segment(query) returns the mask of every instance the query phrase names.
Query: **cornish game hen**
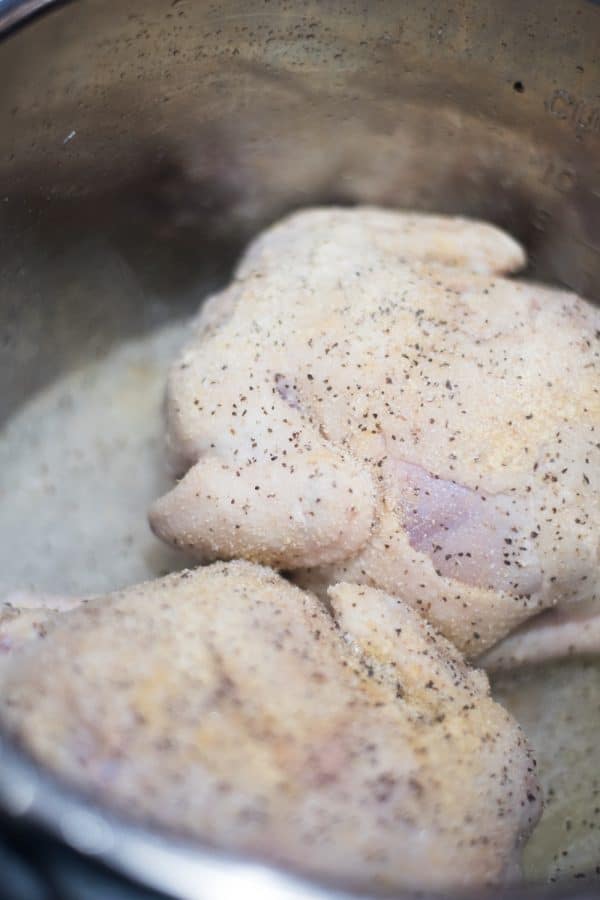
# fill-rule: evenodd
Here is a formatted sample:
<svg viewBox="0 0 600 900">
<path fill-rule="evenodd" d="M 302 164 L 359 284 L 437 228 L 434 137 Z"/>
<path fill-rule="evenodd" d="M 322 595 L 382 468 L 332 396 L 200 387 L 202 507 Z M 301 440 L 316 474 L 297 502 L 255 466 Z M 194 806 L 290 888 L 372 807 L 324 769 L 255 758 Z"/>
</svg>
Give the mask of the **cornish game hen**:
<svg viewBox="0 0 600 900">
<path fill-rule="evenodd" d="M 155 533 L 203 561 L 241 557 L 293 572 L 296 579 L 320 593 L 339 580 L 371 585 L 402 596 L 468 655 L 477 657 L 539 611 L 559 607 L 562 617 L 597 603 L 599 579 L 600 488 L 599 311 L 573 294 L 503 277 L 525 265 L 524 252 L 514 240 L 490 225 L 459 219 L 364 208 L 327 208 L 296 213 L 257 237 L 241 261 L 230 286 L 209 300 L 199 314 L 192 337 L 170 373 L 167 402 L 169 452 L 180 482 L 150 510 Z"/>
<path fill-rule="evenodd" d="M 318 875 L 334 876 L 365 886 L 403 885 L 442 889 L 500 881 L 517 873 L 520 845 L 539 816 L 538 790 L 531 755 L 518 725 L 490 696 L 485 674 L 468 668 L 456 650 L 405 603 L 366 586 L 340 584 L 329 589 L 330 614 L 318 599 L 268 570 L 243 561 L 179 573 L 105 597 L 82 602 L 77 610 L 47 613 L 44 628 L 24 628 L 0 667 L 0 720 L 41 762 L 71 782 L 129 814 L 225 848 L 247 852 Z"/>
</svg>

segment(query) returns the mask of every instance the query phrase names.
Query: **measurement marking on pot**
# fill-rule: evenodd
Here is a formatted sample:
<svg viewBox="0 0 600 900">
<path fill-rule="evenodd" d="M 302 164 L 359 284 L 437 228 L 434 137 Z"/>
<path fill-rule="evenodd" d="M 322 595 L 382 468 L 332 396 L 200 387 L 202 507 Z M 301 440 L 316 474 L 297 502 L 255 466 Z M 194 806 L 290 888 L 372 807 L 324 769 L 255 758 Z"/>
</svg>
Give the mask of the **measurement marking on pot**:
<svg viewBox="0 0 600 900">
<path fill-rule="evenodd" d="M 542 177 L 542 181 L 562 193 L 568 193 L 575 185 L 577 179 L 576 172 L 571 168 L 563 163 L 554 161 L 550 161 L 544 171 Z"/>
<path fill-rule="evenodd" d="M 600 106 L 594 106 L 587 101 L 579 99 L 566 90 L 557 88 L 545 104 L 547 111 L 556 118 L 570 121 L 575 127 L 593 133 L 600 133 Z"/>
</svg>

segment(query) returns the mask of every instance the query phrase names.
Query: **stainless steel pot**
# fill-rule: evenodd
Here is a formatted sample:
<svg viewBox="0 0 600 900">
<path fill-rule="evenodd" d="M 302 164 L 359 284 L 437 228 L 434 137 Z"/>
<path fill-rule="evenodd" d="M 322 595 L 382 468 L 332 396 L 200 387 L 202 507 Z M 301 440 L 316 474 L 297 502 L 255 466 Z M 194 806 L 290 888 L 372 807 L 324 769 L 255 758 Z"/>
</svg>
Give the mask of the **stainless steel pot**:
<svg viewBox="0 0 600 900">
<path fill-rule="evenodd" d="M 370 203 L 477 215 L 506 227 L 526 244 L 535 277 L 567 285 L 592 298 L 600 299 L 600 5 L 592 0 L 426 0 L 302 0 L 169 0 L 82 0 L 68 5 L 45 0 L 0 0 L 0 379 L 2 419 L 34 391 L 87 356 L 195 306 L 203 287 L 223 277 L 236 253 L 253 232 L 289 208 L 315 202 Z M 337 895 L 334 889 L 139 829 L 62 788 L 4 740 L 0 767 L 0 802 L 10 816 L 41 825 L 66 842 L 143 882 L 182 898 L 258 897 L 313 898 Z M 103 246 L 116 246 L 135 276 L 135 291 L 123 284 L 122 274 L 104 265 Z"/>
</svg>

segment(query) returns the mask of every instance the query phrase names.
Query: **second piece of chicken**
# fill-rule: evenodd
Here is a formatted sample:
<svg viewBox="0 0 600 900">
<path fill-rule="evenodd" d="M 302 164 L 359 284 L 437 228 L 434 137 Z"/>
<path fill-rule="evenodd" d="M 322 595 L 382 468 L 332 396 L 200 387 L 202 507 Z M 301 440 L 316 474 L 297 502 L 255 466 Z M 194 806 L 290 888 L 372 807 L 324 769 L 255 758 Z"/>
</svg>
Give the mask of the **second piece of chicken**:
<svg viewBox="0 0 600 900">
<path fill-rule="evenodd" d="M 404 603 L 367 587 L 339 584 L 329 592 L 335 620 L 315 597 L 293 586 L 272 571 L 239 561 L 177 574 L 103 598 L 86 601 L 75 611 L 60 613 L 37 608 L 36 625 L 26 615 L 0 668 L 0 721 L 47 767 L 120 811 L 231 850 L 242 851 L 310 873 L 366 886 L 401 885 L 442 889 L 501 881 L 517 873 L 521 844 L 540 814 L 535 768 L 526 741 L 513 718 L 491 699 L 485 674 L 468 668 L 456 650 Z M 11 619 L 4 622 L 5 637 L 11 639 Z"/>
</svg>

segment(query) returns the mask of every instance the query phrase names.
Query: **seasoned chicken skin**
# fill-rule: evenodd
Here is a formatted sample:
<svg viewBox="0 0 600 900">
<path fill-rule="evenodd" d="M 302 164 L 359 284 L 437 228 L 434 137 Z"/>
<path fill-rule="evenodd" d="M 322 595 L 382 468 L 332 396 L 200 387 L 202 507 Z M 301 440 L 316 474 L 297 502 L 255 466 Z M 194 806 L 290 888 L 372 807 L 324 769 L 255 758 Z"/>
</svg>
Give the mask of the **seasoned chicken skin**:
<svg viewBox="0 0 600 900">
<path fill-rule="evenodd" d="M 200 312 L 192 337 L 170 373 L 167 398 L 169 454 L 181 481 L 150 510 L 155 533 L 207 561 L 240 557 L 296 572 L 297 580 L 321 594 L 339 579 L 368 584 L 402 596 L 459 647 L 475 658 L 537 612 L 560 605 L 565 611 L 598 597 L 600 501 L 599 311 L 573 294 L 502 277 L 524 265 L 524 253 L 517 243 L 495 227 L 472 221 L 367 208 L 327 208 L 298 212 L 263 233 L 246 252 L 229 287 L 209 300 Z"/>
<path fill-rule="evenodd" d="M 600 598 L 596 597 L 587 603 L 583 602 L 571 607 L 558 606 L 529 620 L 498 644 L 479 657 L 478 663 L 489 671 L 512 669 L 533 664 L 571 657 L 595 657 L 600 654 Z"/>
<path fill-rule="evenodd" d="M 79 609 L 54 615 L 42 638 L 33 639 L 5 659 L 1 672 L 0 711 L 2 722 L 41 762 L 83 789 L 133 815 L 223 847 L 243 851 L 317 875 L 332 876 L 358 884 L 444 888 L 496 882 L 516 874 L 520 845 L 539 815 L 538 790 L 531 755 L 520 729 L 508 713 L 491 699 L 485 674 L 468 668 L 455 649 L 402 601 L 365 586 L 339 584 L 328 591 L 334 619 L 318 599 L 267 569 L 236 561 L 177 574 L 102 598 L 85 601 Z"/>
<path fill-rule="evenodd" d="M 83 601 L 78 598 L 74 598 L 63 595 L 55 595 L 25 591 L 14 591 L 4 597 L 0 603 L 0 661 L 6 654 L 12 654 L 33 639 L 45 636 L 47 624 L 52 623 L 58 614 L 76 607 Z"/>
</svg>

